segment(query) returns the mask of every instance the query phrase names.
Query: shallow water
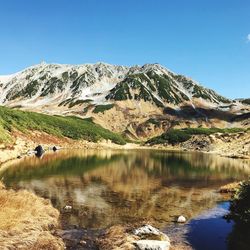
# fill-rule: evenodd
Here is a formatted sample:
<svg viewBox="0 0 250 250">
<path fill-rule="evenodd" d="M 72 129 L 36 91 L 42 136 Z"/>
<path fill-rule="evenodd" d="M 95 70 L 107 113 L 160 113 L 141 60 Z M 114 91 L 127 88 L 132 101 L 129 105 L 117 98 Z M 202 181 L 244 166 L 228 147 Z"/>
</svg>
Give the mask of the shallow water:
<svg viewBox="0 0 250 250">
<path fill-rule="evenodd" d="M 230 202 L 224 201 L 225 202 L 220 202 L 214 207 L 204 211 L 193 219 L 192 219 L 185 224 L 174 224 L 170 225 L 163 229 L 163 231 L 176 241 L 171 243 L 179 243 L 187 242 L 187 246 L 192 246 L 193 249 L 198 250 L 214 250 L 239 249 L 237 250 L 244 249 L 239 247 L 235 248 L 231 246 L 233 242 L 230 239 L 234 226 L 235 225 L 233 221 L 228 221 L 223 217 L 228 214 L 229 210 Z M 241 229 L 238 233 L 243 233 Z"/>
<path fill-rule="evenodd" d="M 123 223 L 146 220 L 153 220 L 160 228 L 164 228 L 169 222 L 175 220 L 176 216 L 182 214 L 189 218 L 196 217 L 206 210 L 215 206 L 223 197 L 215 191 L 221 186 L 233 181 L 246 179 L 250 173 L 248 161 L 224 158 L 208 154 L 180 152 L 171 152 L 143 150 L 120 151 L 108 150 L 80 150 L 78 151 L 64 151 L 47 153 L 41 158 L 27 157 L 0 173 L 0 177 L 8 187 L 16 189 L 24 188 L 51 200 L 54 206 L 62 212 L 63 228 L 81 227 L 91 229 L 102 229 L 117 223 Z M 71 205 L 74 209 L 69 213 L 63 212 L 64 205 Z M 212 222 L 205 227 L 212 229 L 216 226 Z M 200 232 L 197 225 L 193 227 L 195 234 Z"/>
<path fill-rule="evenodd" d="M 228 236 L 232 230 L 233 225 L 233 221 L 228 221 L 222 217 L 227 214 L 229 207 L 229 202 L 222 202 L 224 203 L 219 203 L 217 207 L 208 211 L 204 214 L 193 220 L 189 223 L 189 231 L 187 234 L 187 239 L 194 248 L 195 249 L 199 249 L 208 250 L 212 249 L 217 250 L 225 250 L 228 248 L 228 244 L 227 240 Z"/>
</svg>

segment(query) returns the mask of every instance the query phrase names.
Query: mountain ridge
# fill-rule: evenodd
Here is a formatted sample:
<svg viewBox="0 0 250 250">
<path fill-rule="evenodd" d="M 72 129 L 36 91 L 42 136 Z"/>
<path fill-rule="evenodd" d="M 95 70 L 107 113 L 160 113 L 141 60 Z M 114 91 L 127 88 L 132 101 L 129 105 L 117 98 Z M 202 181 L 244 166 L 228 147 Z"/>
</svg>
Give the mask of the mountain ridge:
<svg viewBox="0 0 250 250">
<path fill-rule="evenodd" d="M 66 64 L 49 64 L 43 63 L 32 66 L 12 75 L 6 76 L 0 76 L 0 105 L 54 115 L 73 115 L 85 118 L 91 117 L 95 122 L 112 131 L 125 134 L 132 138 L 144 137 L 148 138 L 157 135 L 178 124 L 179 127 L 200 126 L 210 127 L 215 125 L 221 127 L 230 126 L 233 121 L 238 121 L 237 125 L 242 126 L 241 122 L 248 126 L 249 122 L 244 121 L 248 118 L 250 109 L 248 102 L 244 103 L 240 100 L 233 101 L 218 94 L 213 90 L 205 87 L 188 77 L 175 73 L 159 64 L 146 64 L 142 66 L 137 65 L 129 67 L 103 63 L 74 65 Z"/>
<path fill-rule="evenodd" d="M 49 64 L 43 63 L 29 67 L 21 71 L 11 75 L 5 76 L 0 76 L 0 86 L 2 94 L 0 103 L 4 104 L 19 98 L 28 99 L 36 97 L 43 97 L 68 91 L 68 95 L 64 95 L 61 99 L 66 98 L 76 98 L 80 100 L 89 99 L 88 94 L 94 99 L 93 102 L 99 102 L 93 97 L 100 93 L 95 93 L 91 96 L 91 89 L 93 93 L 94 87 L 101 87 L 100 92 L 111 91 L 115 92 L 119 88 L 126 86 L 127 88 L 138 89 L 142 92 L 140 96 L 134 96 L 135 99 L 141 97 L 145 99 L 150 99 L 157 103 L 156 99 L 162 103 L 168 103 L 179 104 L 180 102 L 189 100 L 194 97 L 206 99 L 213 103 L 225 102 L 229 102 L 230 100 L 205 87 L 190 78 L 177 74 L 158 64 L 146 64 L 142 66 L 135 65 L 130 67 L 126 66 L 113 65 L 105 63 L 75 65 L 65 64 Z M 108 94 L 104 96 L 106 100 L 111 100 L 113 96 Z M 97 82 L 101 86 L 94 86 Z M 115 101 L 117 95 L 113 95 Z"/>
</svg>

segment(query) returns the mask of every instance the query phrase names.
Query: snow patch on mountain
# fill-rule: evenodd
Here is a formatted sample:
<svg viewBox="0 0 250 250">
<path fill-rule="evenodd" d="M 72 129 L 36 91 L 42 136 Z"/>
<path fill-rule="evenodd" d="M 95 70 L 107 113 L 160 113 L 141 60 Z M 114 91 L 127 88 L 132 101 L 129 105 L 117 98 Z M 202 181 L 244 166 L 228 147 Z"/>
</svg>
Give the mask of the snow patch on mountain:
<svg viewBox="0 0 250 250">
<path fill-rule="evenodd" d="M 143 75 L 147 81 L 139 80 L 135 77 L 135 81 L 139 81 L 143 89 L 131 90 L 131 92 L 139 94 L 140 98 L 145 94 L 149 95 L 156 101 L 165 105 L 169 102 L 179 103 L 181 101 L 185 101 L 185 95 L 194 107 L 193 101 L 194 96 L 202 101 L 216 105 L 223 103 L 226 99 L 218 95 L 214 92 L 208 89 L 203 88 L 199 84 L 192 80 L 183 76 L 179 79 L 175 73 L 158 64 L 146 64 L 142 66 L 134 66 L 130 67 L 113 65 L 101 62 L 94 64 L 71 65 L 67 64 L 48 64 L 44 62 L 35 65 L 15 74 L 6 76 L 0 76 L 0 89 L 1 93 L 0 100 L 0 104 L 12 106 L 17 105 L 33 107 L 48 105 L 58 105 L 67 100 L 71 101 L 84 100 L 88 100 L 93 104 L 103 104 L 117 101 L 106 98 L 122 81 L 132 76 Z M 167 82 L 167 89 L 154 79 L 149 77 L 148 72 L 153 72 L 153 74 L 163 79 Z M 169 99 L 164 99 L 159 91 L 166 91 Z M 183 81 L 189 81 L 190 87 L 184 85 Z M 194 93 L 194 87 L 198 88 L 198 92 Z M 117 88 L 118 94 L 124 90 Z M 152 86 L 157 89 L 152 91 Z"/>
</svg>

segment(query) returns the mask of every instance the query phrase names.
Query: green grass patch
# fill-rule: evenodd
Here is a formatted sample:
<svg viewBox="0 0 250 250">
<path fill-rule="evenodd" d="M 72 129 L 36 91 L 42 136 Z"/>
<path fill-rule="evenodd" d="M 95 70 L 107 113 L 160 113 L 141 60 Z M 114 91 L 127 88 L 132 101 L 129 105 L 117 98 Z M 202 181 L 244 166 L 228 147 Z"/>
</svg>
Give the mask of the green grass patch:
<svg viewBox="0 0 250 250">
<path fill-rule="evenodd" d="M 160 121 L 154 118 L 151 118 L 147 120 L 146 123 L 150 123 L 156 125 L 156 126 L 160 126 Z"/>
<path fill-rule="evenodd" d="M 72 101 L 69 105 L 69 108 L 71 108 L 77 105 L 81 105 L 82 104 L 91 102 L 91 100 L 89 99 L 85 100 L 77 100 L 73 102 Z"/>
<path fill-rule="evenodd" d="M 174 144 L 186 141 L 191 138 L 191 135 L 182 130 L 172 129 L 168 131 L 167 132 L 162 134 L 162 135 L 155 137 L 147 141 L 146 143 L 148 143 L 152 145 L 158 144 L 162 144 L 168 142 L 166 143 Z"/>
<path fill-rule="evenodd" d="M 152 145 L 166 143 L 175 144 L 179 143 L 184 142 L 190 139 L 192 135 L 210 135 L 216 133 L 235 133 L 245 131 L 244 129 L 238 128 L 227 128 L 223 129 L 219 128 L 186 128 L 182 129 L 171 129 L 159 136 L 155 137 L 151 139 L 146 142 Z"/>
<path fill-rule="evenodd" d="M 114 107 L 114 104 L 109 104 L 105 105 L 98 105 L 94 108 L 93 113 L 101 113 L 99 112 L 103 113 L 108 110 Z"/>
<path fill-rule="evenodd" d="M 225 129 L 219 128 L 204 128 L 201 127 L 197 128 L 187 128 L 181 129 L 184 131 L 188 133 L 188 134 L 195 135 L 199 134 L 208 135 L 216 133 L 235 133 L 244 131 L 244 129 L 240 128 L 223 128 Z"/>
<path fill-rule="evenodd" d="M 82 139 L 96 142 L 102 139 L 109 139 L 113 142 L 119 144 L 124 144 L 126 143 L 124 139 L 121 135 L 114 133 L 88 120 L 86 120 L 76 117 L 70 116 L 72 117 L 53 116 L 32 112 L 22 111 L 8 108 L 0 106 L 0 141 L 7 141 L 10 131 L 17 130 L 27 133 L 31 130 L 41 131 L 60 137 L 67 137 L 75 140 Z"/>
</svg>

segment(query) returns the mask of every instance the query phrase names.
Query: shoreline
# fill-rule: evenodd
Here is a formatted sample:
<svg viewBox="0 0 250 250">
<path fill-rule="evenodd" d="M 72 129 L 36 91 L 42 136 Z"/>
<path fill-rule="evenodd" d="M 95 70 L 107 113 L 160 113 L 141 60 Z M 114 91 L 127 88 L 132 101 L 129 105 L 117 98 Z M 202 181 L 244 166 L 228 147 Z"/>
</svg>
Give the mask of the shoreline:
<svg viewBox="0 0 250 250">
<path fill-rule="evenodd" d="M 128 143 L 124 145 L 115 144 L 110 141 L 95 142 L 70 140 L 66 142 L 60 143 L 41 143 L 45 150 L 45 151 L 49 151 L 54 146 L 60 146 L 60 150 L 64 150 L 95 149 L 126 150 L 156 150 L 172 152 L 185 152 L 190 153 L 194 152 L 208 154 L 213 154 L 222 157 L 238 159 L 249 160 L 250 162 L 250 155 L 240 155 L 236 153 L 229 152 L 226 154 L 221 150 L 205 150 L 187 149 L 180 146 L 179 144 L 175 146 L 169 145 L 168 146 L 162 145 L 146 146 L 134 143 Z M 35 155 L 33 151 L 35 147 L 40 144 L 30 141 L 25 141 L 25 143 L 17 144 L 9 149 L 0 148 L 0 170 L 1 170 L 13 162 L 17 161 L 25 156 Z"/>
<path fill-rule="evenodd" d="M 123 145 L 116 144 L 109 140 L 104 139 L 98 142 L 94 142 L 83 140 L 74 140 L 67 137 L 60 137 L 43 132 L 36 131 L 26 134 L 16 131 L 13 132 L 12 142 L 4 143 L 0 143 L 0 170 L 4 163 L 7 163 L 8 161 L 17 159 L 27 155 L 34 154 L 34 150 L 39 144 L 46 150 L 50 149 L 54 146 L 64 149 L 102 149 L 125 150 L 154 150 L 188 152 L 198 152 L 217 155 L 221 157 L 250 160 L 250 133 L 248 132 L 228 134 L 226 139 L 221 135 L 217 134 L 212 136 L 196 135 L 192 137 L 187 141 L 173 145 L 171 144 L 160 144 L 152 145 L 133 142 L 129 142 Z"/>
</svg>

